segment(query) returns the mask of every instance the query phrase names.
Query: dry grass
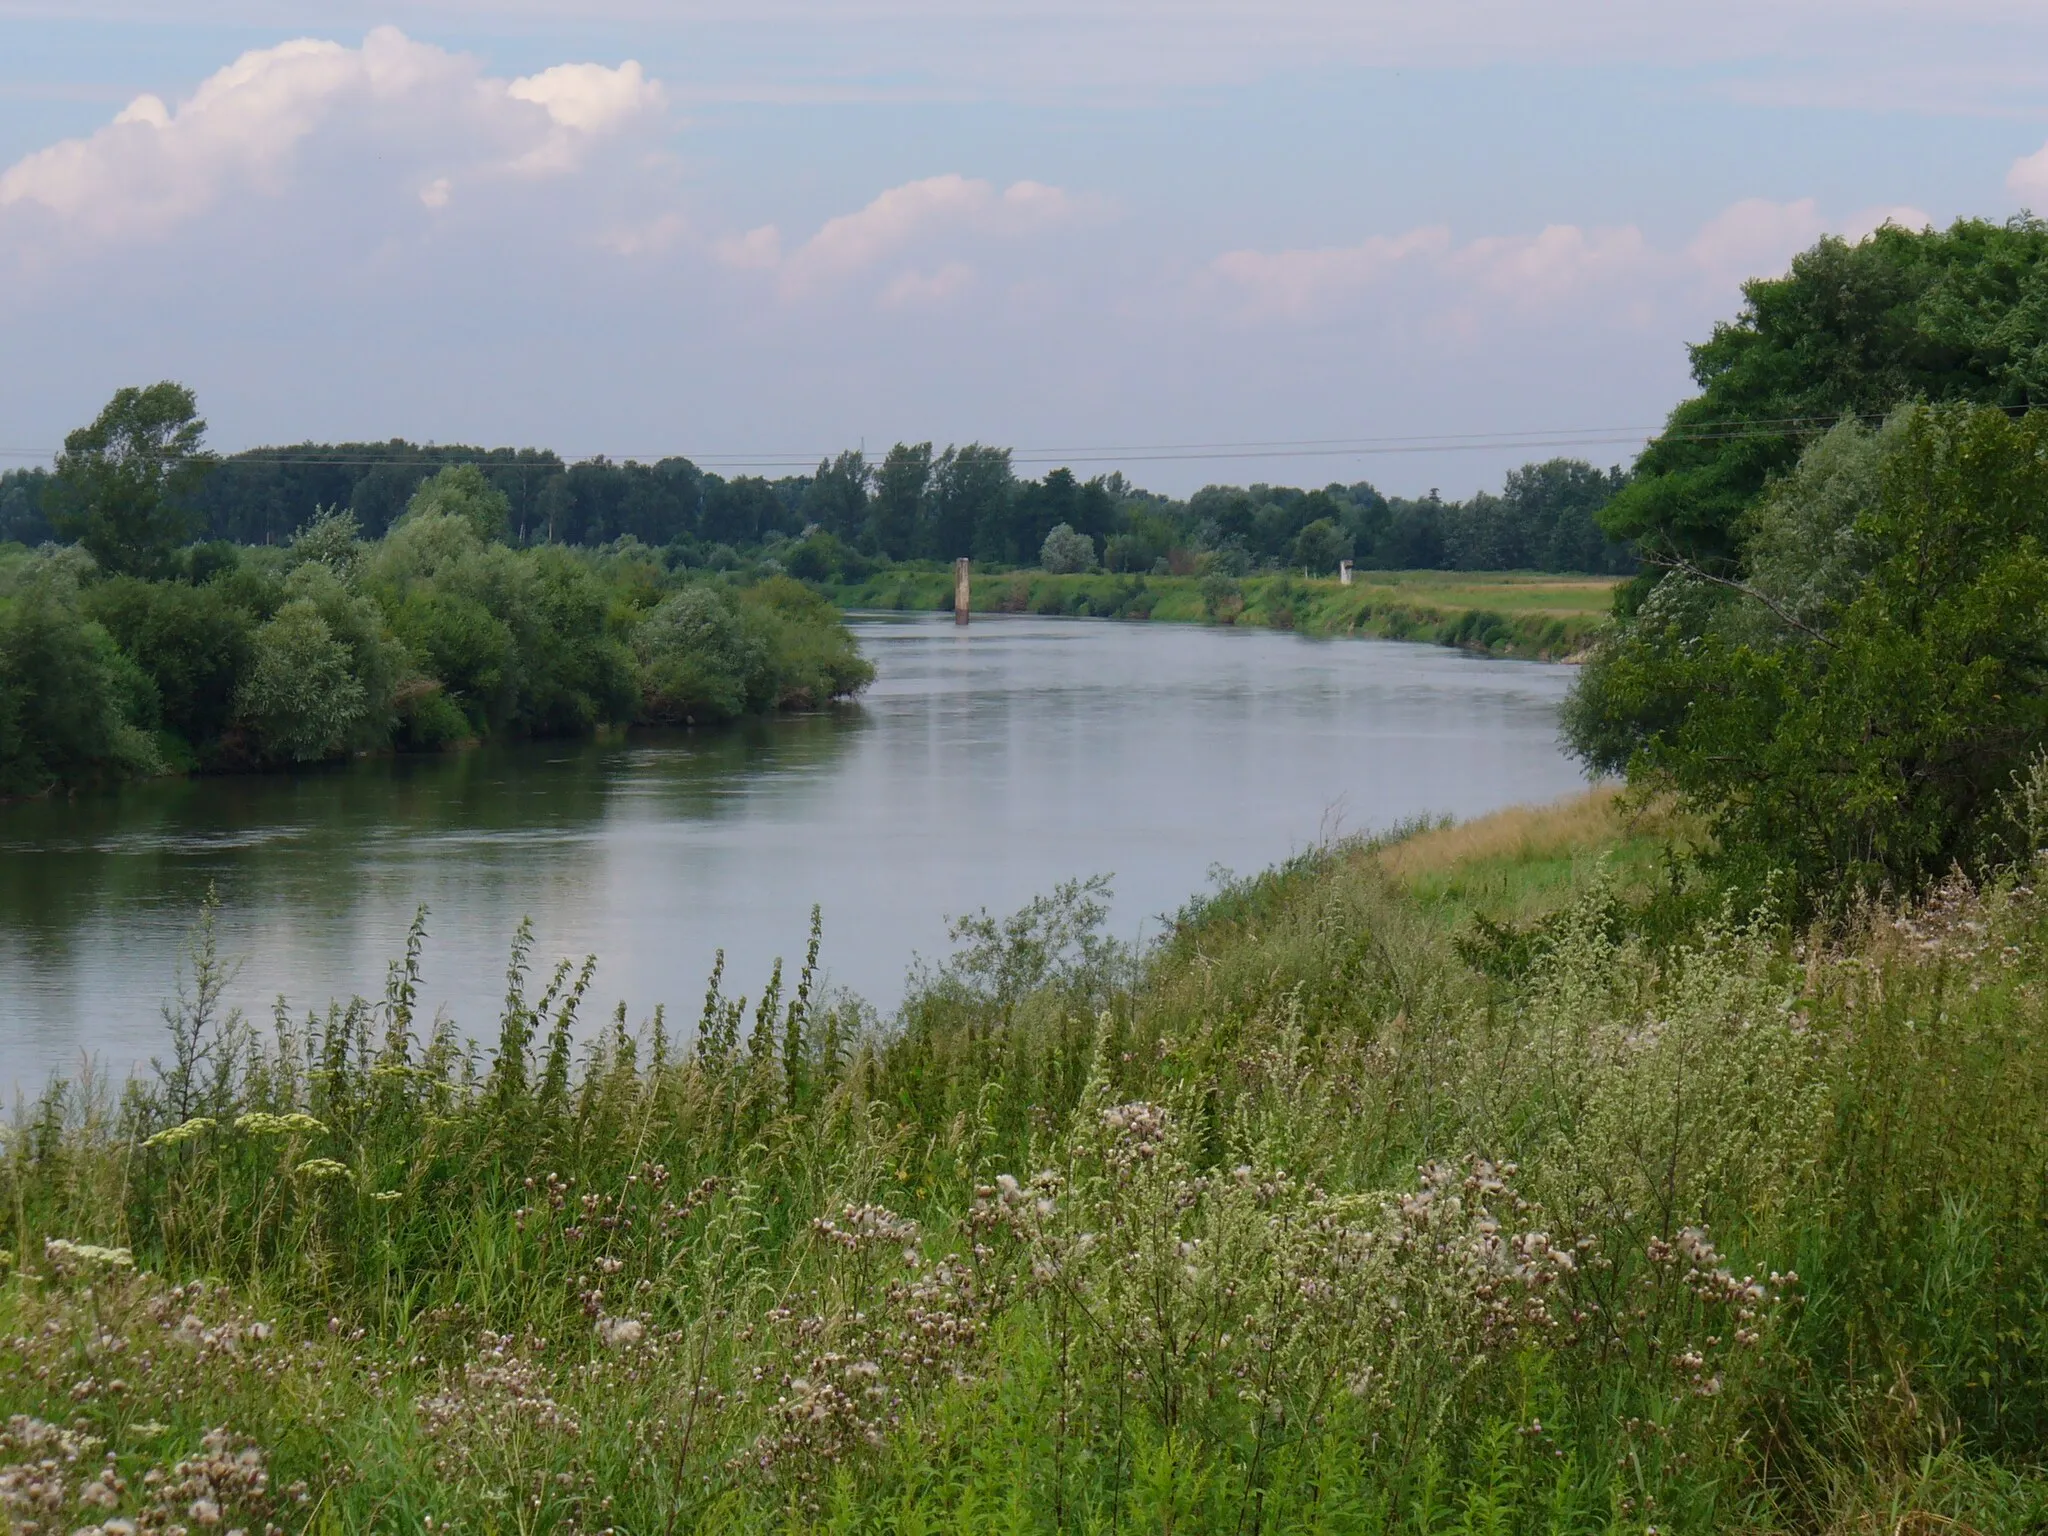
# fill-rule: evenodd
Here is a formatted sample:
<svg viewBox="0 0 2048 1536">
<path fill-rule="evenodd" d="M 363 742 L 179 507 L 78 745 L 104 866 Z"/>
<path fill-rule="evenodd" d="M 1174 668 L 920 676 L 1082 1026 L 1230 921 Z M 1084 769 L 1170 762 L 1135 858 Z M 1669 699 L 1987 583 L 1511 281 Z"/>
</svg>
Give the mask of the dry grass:
<svg viewBox="0 0 2048 1536">
<path fill-rule="evenodd" d="M 1567 905 L 1604 874 L 1624 892 L 1643 887 L 1654 878 L 1668 850 L 1700 846 L 1701 831 L 1665 801 L 1646 803 L 1609 784 L 1551 804 L 1513 807 L 1469 821 L 1417 834 L 1371 855 L 1396 886 L 1442 920 L 1458 924 L 1475 912 L 1496 921 L 1525 922 Z"/>
<path fill-rule="evenodd" d="M 1605 785 L 1548 805 L 1520 805 L 1410 837 L 1377 854 L 1384 870 L 1409 885 L 1425 874 L 1445 874 L 1458 867 L 1484 860 L 1526 862 L 1578 851 L 1592 851 L 1613 846 L 1631 834 L 1620 786 Z"/>
</svg>

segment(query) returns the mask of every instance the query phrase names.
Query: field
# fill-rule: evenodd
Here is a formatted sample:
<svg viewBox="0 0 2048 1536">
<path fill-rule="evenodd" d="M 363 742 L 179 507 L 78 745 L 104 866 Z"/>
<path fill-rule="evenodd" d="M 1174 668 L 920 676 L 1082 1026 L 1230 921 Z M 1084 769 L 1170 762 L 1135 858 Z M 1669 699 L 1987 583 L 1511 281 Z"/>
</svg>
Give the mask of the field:
<svg viewBox="0 0 2048 1536">
<path fill-rule="evenodd" d="M 1608 615 L 1615 579 L 1530 573 L 1357 572 L 1353 585 L 1280 573 L 1229 579 L 1161 576 L 1051 575 L 1035 570 L 976 575 L 972 589 L 975 611 L 1252 625 L 1320 635 L 1356 635 L 1435 642 L 1503 655 L 1561 659 L 1582 651 Z M 952 574 L 938 569 L 898 568 L 831 593 L 842 608 L 925 611 L 952 607 Z"/>
<path fill-rule="evenodd" d="M 1668 855 L 1693 834 L 1667 811 L 1603 790 L 1567 804 L 1317 850 L 1194 905 L 1147 955 L 1106 944 L 1085 885 L 976 925 L 888 1023 L 778 971 L 754 1003 L 712 985 L 693 1037 L 661 1018 L 577 1031 L 577 972 L 532 972 L 522 943 L 488 1047 L 412 1013 L 421 951 L 399 957 L 386 997 L 256 1029 L 217 1011 L 221 957 L 201 929 L 156 1081 L 56 1087 L 10 1128 L 1 1161 L 0 1498 L 16 1531 L 921 1532 L 1544 1533 L 1960 1533 L 2048 1529 L 2048 926 L 2033 871 L 1798 941 L 1691 898 Z"/>
</svg>

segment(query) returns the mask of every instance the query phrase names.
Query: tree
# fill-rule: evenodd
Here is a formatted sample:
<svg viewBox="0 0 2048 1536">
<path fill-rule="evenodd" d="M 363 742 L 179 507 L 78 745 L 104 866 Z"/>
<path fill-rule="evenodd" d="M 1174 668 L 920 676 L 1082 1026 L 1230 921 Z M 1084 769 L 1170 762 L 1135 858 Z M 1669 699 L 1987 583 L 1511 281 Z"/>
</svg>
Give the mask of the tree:
<svg viewBox="0 0 2048 1536">
<path fill-rule="evenodd" d="M 249 658 L 255 615 L 232 598 L 225 585 L 149 581 L 119 575 L 96 583 L 81 594 L 81 608 L 107 631 L 149 678 L 160 700 L 162 728 L 177 734 L 204 759 L 231 724 L 235 689 Z"/>
<path fill-rule="evenodd" d="M 1329 518 L 1319 518 L 1305 526 L 1296 537 L 1292 551 L 1293 564 L 1303 568 L 1313 575 L 1325 575 L 1335 570 L 1340 562 L 1352 557 L 1352 540 Z"/>
<path fill-rule="evenodd" d="M 931 514 L 927 524 L 927 555 L 947 561 L 965 555 L 997 561 L 1007 557 L 1009 504 L 1015 488 L 1008 449 L 972 443 L 960 448 L 950 448 L 934 462 L 930 498 Z"/>
<path fill-rule="evenodd" d="M 710 724 L 733 718 L 745 711 L 769 667 L 768 644 L 762 636 L 749 630 L 736 603 L 720 589 L 695 583 L 666 598 L 640 622 L 632 643 L 639 665 L 641 718 L 659 724 Z"/>
<path fill-rule="evenodd" d="M 445 467 L 423 483 L 409 500 L 404 519 L 435 515 L 454 517 L 466 522 L 483 542 L 503 541 L 508 531 L 509 501 L 473 463 Z"/>
<path fill-rule="evenodd" d="M 821 463 L 803 497 L 803 512 L 807 524 L 817 524 L 838 538 L 851 544 L 865 533 L 868 517 L 868 489 L 873 474 L 862 453 L 851 449 Z"/>
<path fill-rule="evenodd" d="M 1062 522 L 1049 530 L 1044 539 L 1039 554 L 1039 563 L 1042 569 L 1051 574 L 1075 574 L 1093 569 L 1095 562 L 1095 549 L 1093 540 Z"/>
<path fill-rule="evenodd" d="M 1794 259 L 1786 276 L 1746 282 L 1744 309 L 1689 351 L 1700 394 L 1680 405 L 1637 461 L 1631 483 L 1606 506 L 1601 520 L 1612 537 L 1638 540 L 1654 558 L 1678 558 L 1722 574 L 1739 568 L 1740 520 L 1771 479 L 1794 466 L 1805 444 L 1847 415 L 1876 421 L 1904 401 L 1973 402 L 2019 408 L 2048 403 L 2048 224 L 2025 214 L 2003 223 L 1962 219 L 1945 231 L 1909 231 L 1888 224 L 1854 245 L 1831 235 Z"/>
<path fill-rule="evenodd" d="M 0 794 L 34 794 L 52 787 L 161 771 L 163 766 L 147 732 L 155 723 L 157 700 L 150 681 L 98 623 L 92 621 L 79 609 L 76 573 L 58 562 L 41 561 L 28 572 L 11 597 L 0 598 Z"/>
<path fill-rule="evenodd" d="M 349 648 L 335 636 L 312 599 L 303 597 L 286 602 L 254 636 L 252 661 L 236 693 L 236 713 L 249 730 L 258 756 L 289 762 L 315 761 L 340 750 L 367 712 L 369 702 L 362 684 L 351 674 Z"/>
<path fill-rule="evenodd" d="M 1630 779 L 1670 788 L 1711 823 L 1722 860 L 1786 868 L 1817 903 L 1884 888 L 1907 892 L 1997 851 L 1996 799 L 2048 740 L 2048 412 L 2013 420 L 1998 408 L 1910 407 L 1880 435 L 1849 424 L 1815 446 L 1759 516 L 1748 543 L 1751 577 L 1735 585 L 1687 565 L 1666 578 L 1581 679 L 1566 718 L 1571 741 L 1588 761 L 1611 764 L 1625 751 Z"/>
<path fill-rule="evenodd" d="M 213 461 L 201 448 L 206 423 L 197 416 L 196 397 L 187 387 L 166 380 L 146 388 L 120 389 L 92 424 L 68 433 L 46 496 L 46 510 L 56 531 L 85 547 L 106 573 L 159 574 L 167 565 L 171 551 L 186 540 L 196 523 L 189 501 Z"/>
<path fill-rule="evenodd" d="M 897 444 L 891 448 L 875 478 L 875 489 L 870 505 L 870 532 L 876 548 L 891 561 L 911 558 L 920 548 L 926 514 L 926 499 L 932 476 L 933 444 L 926 442 L 915 445 Z"/>
</svg>

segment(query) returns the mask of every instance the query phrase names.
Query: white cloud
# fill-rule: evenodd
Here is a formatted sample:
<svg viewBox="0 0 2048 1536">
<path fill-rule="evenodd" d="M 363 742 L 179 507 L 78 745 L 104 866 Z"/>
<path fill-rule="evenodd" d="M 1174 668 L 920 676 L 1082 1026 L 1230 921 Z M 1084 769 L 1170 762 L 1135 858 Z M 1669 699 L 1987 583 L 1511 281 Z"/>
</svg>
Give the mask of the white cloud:
<svg viewBox="0 0 2048 1536">
<path fill-rule="evenodd" d="M 2015 160 L 2006 176 L 2006 188 L 2021 199 L 2034 199 L 2048 206 L 2048 144 L 2040 150 Z"/>
<path fill-rule="evenodd" d="M 1457 245 L 1443 225 L 1423 226 L 1398 235 L 1373 235 L 1353 246 L 1275 251 L 1237 250 L 1213 258 L 1195 284 L 1197 295 L 1220 300 L 1242 320 L 1281 317 L 1300 321 L 1327 314 L 1399 279 L 1429 288 L 1464 329 L 1477 323 L 1471 305 L 1489 300 L 1528 313 L 1551 311 L 1584 298 L 1639 325 L 1654 311 L 1655 295 L 1726 302 L 1745 278 L 1783 272 L 1793 255 L 1830 231 L 1857 240 L 1887 222 L 1917 229 L 1931 222 L 1921 210 L 1900 206 L 1875 207 L 1831 222 L 1810 198 L 1786 203 L 1746 198 L 1713 215 L 1681 249 L 1659 248 L 1636 225 L 1596 228 L 1556 223 L 1533 235 L 1488 236 Z"/>
<path fill-rule="evenodd" d="M 1355 246 L 1268 252 L 1248 249 L 1226 252 L 1211 263 L 1212 274 L 1237 290 L 1252 309 L 1301 317 L 1343 294 L 1370 285 L 1413 260 L 1441 257 L 1452 248 L 1450 229 L 1435 224 L 1394 236 L 1371 236 Z"/>
<path fill-rule="evenodd" d="M 942 307 L 960 297 L 973 285 L 974 270 L 963 262 L 948 262 L 929 274 L 917 271 L 906 271 L 893 280 L 882 292 L 880 300 L 885 307 L 896 308 Z"/>
<path fill-rule="evenodd" d="M 813 295 L 939 238 L 966 236 L 1015 238 L 1067 222 L 1082 210 L 1083 202 L 1060 189 L 1031 181 L 1018 181 L 999 193 L 990 182 L 953 173 L 912 181 L 886 190 L 857 211 L 829 219 L 803 244 L 785 254 L 780 231 L 771 224 L 719 243 L 715 252 L 728 267 L 777 272 L 781 291 L 787 299 Z M 897 282 L 911 281 L 891 303 L 954 270 L 969 270 L 951 262 L 930 280 L 902 273 Z M 944 279 L 957 292 L 961 277 Z"/>
<path fill-rule="evenodd" d="M 1655 260 L 1640 230 L 1632 226 L 1586 230 L 1574 225 L 1552 224 L 1533 236 L 1488 237 L 1476 240 L 1451 255 L 1448 268 L 1487 293 L 1529 307 L 1549 307 L 1594 285 L 1603 286 L 1633 276 Z"/>
<path fill-rule="evenodd" d="M 1757 273 L 1781 269 L 1793 254 L 1815 242 L 1828 227 L 1811 197 L 1783 204 L 1760 198 L 1740 200 L 1709 219 L 1687 245 L 1685 256 L 1712 280 L 1731 285 Z"/>
<path fill-rule="evenodd" d="M 573 63 L 514 81 L 486 76 L 476 62 L 384 27 L 371 32 L 359 48 L 308 38 L 248 52 L 207 79 L 173 110 L 155 95 L 139 96 L 98 132 L 32 153 L 0 173 L 0 216 L 38 216 L 73 234 L 105 239 L 161 233 L 240 193 L 276 195 L 286 190 L 317 143 L 350 138 L 368 141 L 378 159 L 401 162 L 426 208 L 444 208 L 459 177 L 550 174 L 574 169 L 592 144 L 662 107 L 663 91 L 631 61 L 617 68 Z M 420 174 L 452 161 L 459 174 Z"/>
</svg>

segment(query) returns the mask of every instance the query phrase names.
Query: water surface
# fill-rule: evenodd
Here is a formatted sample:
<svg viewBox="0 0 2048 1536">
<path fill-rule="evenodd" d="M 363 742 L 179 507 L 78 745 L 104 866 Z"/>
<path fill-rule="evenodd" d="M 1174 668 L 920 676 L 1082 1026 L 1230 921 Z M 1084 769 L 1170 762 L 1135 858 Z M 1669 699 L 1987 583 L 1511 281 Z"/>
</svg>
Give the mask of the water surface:
<svg viewBox="0 0 2048 1536">
<path fill-rule="evenodd" d="M 856 706 L 722 730 L 492 748 L 442 758 L 372 761 L 288 776 L 165 782 L 92 799 L 0 807 L 0 1085 L 33 1083 L 90 1055 L 122 1074 L 161 1048 L 160 1008 L 203 893 L 218 890 L 223 948 L 241 961 L 232 1000 L 262 1014 L 280 994 L 299 1009 L 358 992 L 376 995 L 418 904 L 430 907 L 425 999 L 479 1037 L 493 1032 L 509 943 L 522 916 L 534 919 L 537 959 L 598 954 L 597 1010 L 625 997 L 637 1021 L 657 1002 L 693 1021 L 715 949 L 727 949 L 729 991 L 757 991 L 773 956 L 801 957 L 811 903 L 822 904 L 829 977 L 887 1009 L 898 999 L 911 958 L 945 953 L 947 914 L 1011 910 L 1064 878 L 1113 873 L 1117 932 L 1139 938 L 1225 868 L 1249 873 L 1338 832 L 1373 830 L 1422 813 L 1468 814 L 1571 792 L 1580 779 L 1554 740 L 1568 668 L 1469 656 L 1428 646 L 1161 625 L 990 616 L 959 632 L 945 615 L 857 620 L 880 680 Z"/>
</svg>

